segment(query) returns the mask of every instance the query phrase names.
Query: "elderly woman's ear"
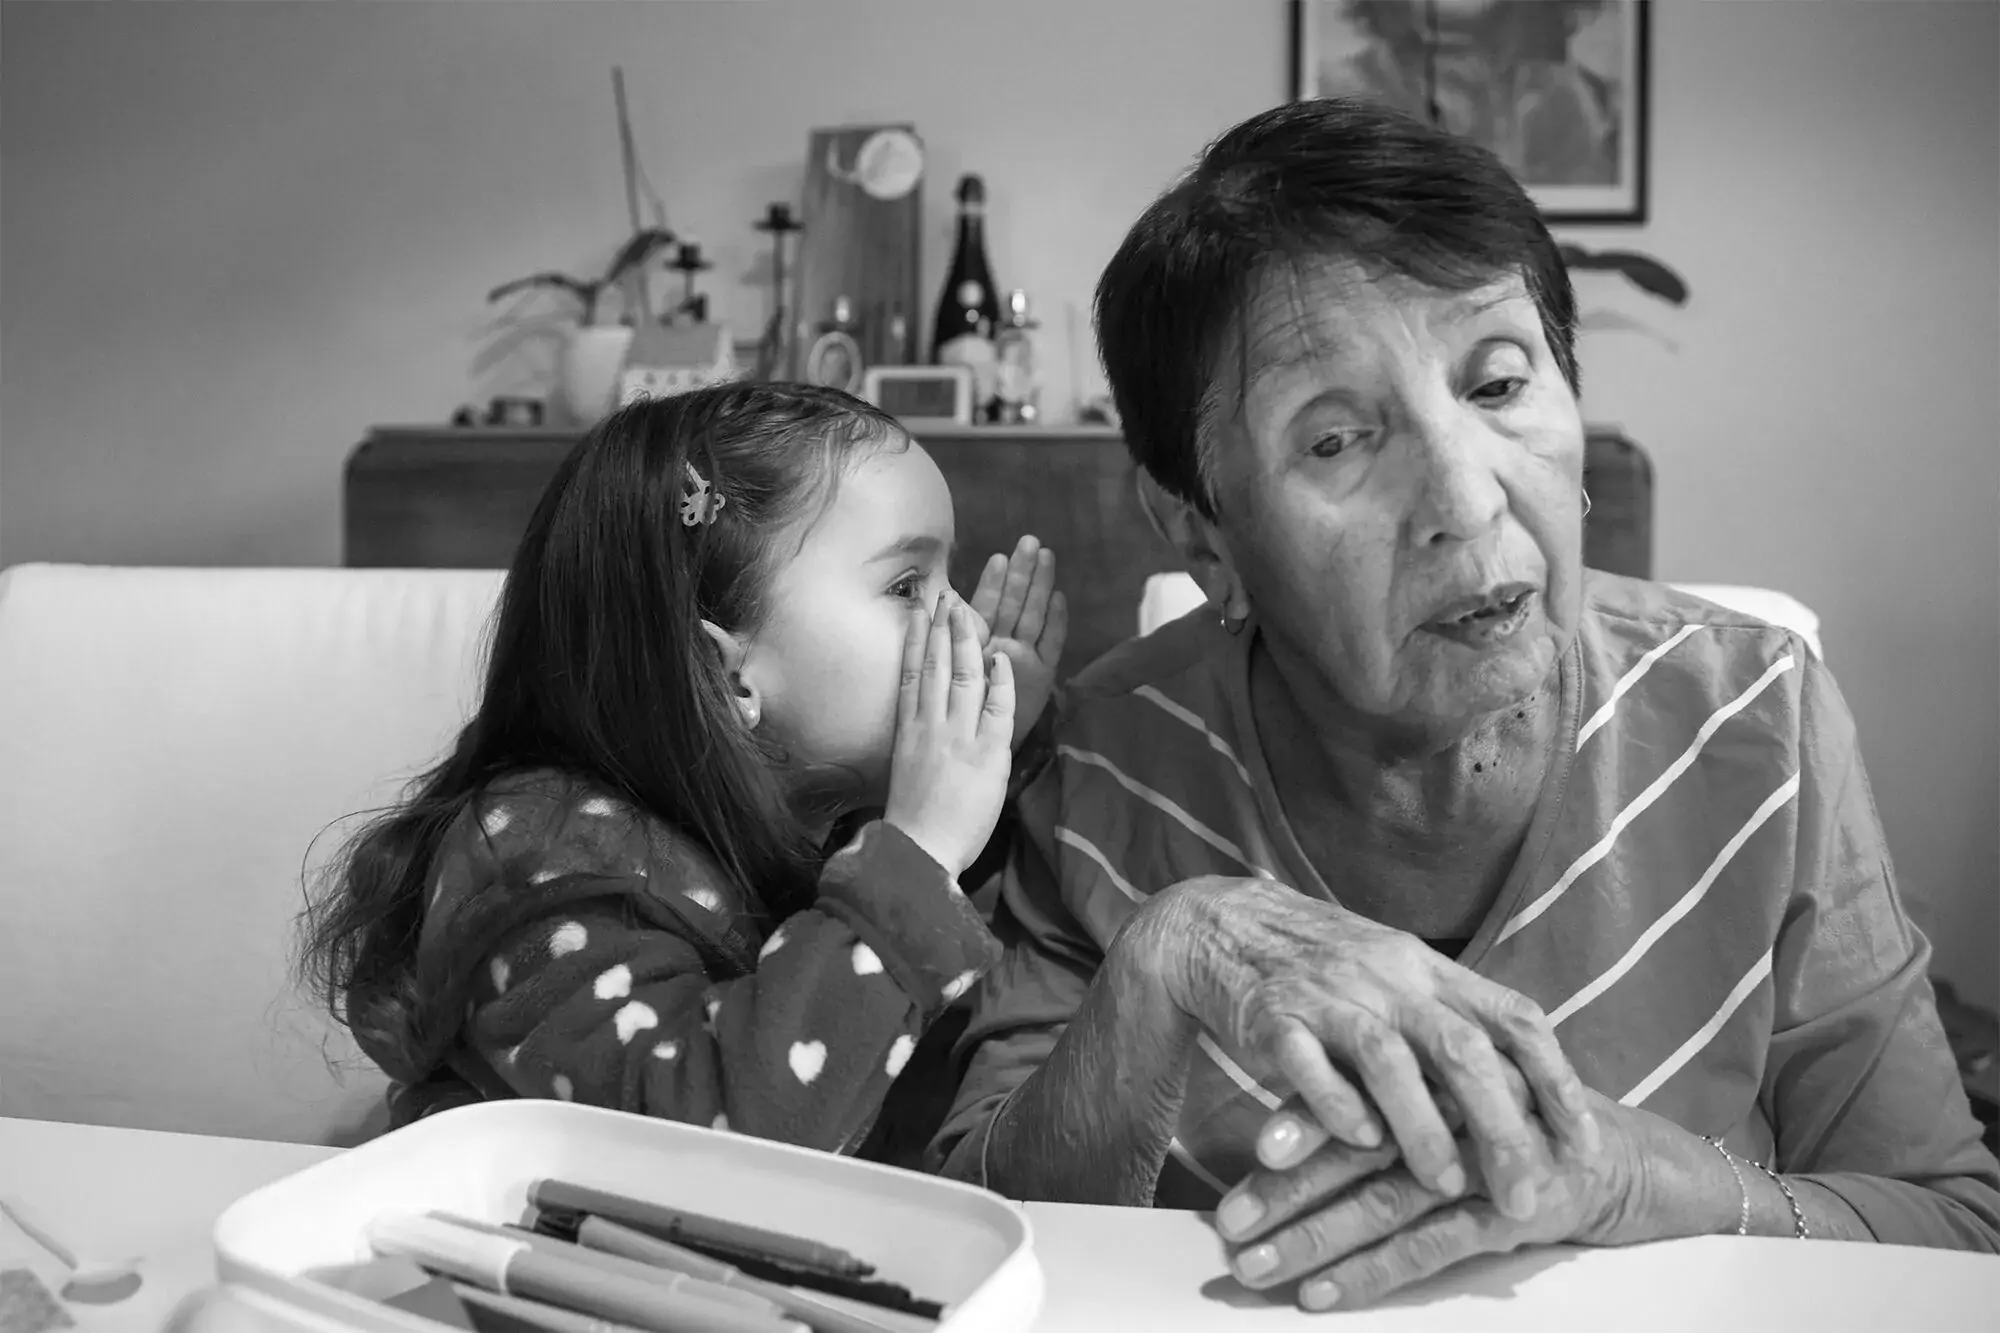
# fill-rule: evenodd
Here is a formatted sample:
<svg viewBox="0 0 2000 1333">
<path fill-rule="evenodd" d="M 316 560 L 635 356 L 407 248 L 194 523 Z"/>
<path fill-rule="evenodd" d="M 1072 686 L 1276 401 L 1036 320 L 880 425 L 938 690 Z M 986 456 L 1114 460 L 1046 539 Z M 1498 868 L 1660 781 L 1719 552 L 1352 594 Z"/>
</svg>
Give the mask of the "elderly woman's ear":
<svg viewBox="0 0 2000 1333">
<path fill-rule="evenodd" d="M 1140 504 L 1155 531 L 1169 544 L 1226 622 L 1241 622 L 1250 612 L 1248 598 L 1229 560 L 1223 536 L 1192 505 L 1168 493 L 1143 467 L 1137 473 L 1137 488 Z"/>
</svg>

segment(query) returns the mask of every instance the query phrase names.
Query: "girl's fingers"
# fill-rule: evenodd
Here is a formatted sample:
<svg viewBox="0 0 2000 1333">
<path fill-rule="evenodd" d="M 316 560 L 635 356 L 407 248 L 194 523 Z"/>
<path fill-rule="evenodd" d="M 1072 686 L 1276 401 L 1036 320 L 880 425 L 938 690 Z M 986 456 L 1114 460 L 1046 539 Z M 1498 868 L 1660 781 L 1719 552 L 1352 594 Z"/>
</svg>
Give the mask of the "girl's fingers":
<svg viewBox="0 0 2000 1333">
<path fill-rule="evenodd" d="M 993 635 L 1020 639 L 1018 624 L 1032 584 L 1039 556 L 1040 546 L 1038 539 L 1030 535 L 1021 537 L 1008 563 L 1000 598 L 992 624 Z"/>
<path fill-rule="evenodd" d="M 927 608 L 920 602 L 912 602 L 906 627 L 898 705 L 898 726 L 907 726 L 913 723 L 920 713 L 927 651 L 932 619 Z"/>
<path fill-rule="evenodd" d="M 994 632 L 993 628 L 1008 567 L 1007 556 L 997 552 L 988 558 L 970 601 L 971 608 L 981 619 L 983 631 L 982 638 L 989 636 Z"/>
<path fill-rule="evenodd" d="M 1059 662 L 1066 642 L 1068 623 L 1066 597 L 1060 592 L 1054 592 L 1050 599 L 1047 619 L 1035 648 L 1042 661 L 1052 667 Z"/>
<path fill-rule="evenodd" d="M 1042 633 L 1048 613 L 1055 580 L 1055 561 L 1053 553 L 1045 547 L 1037 552 L 1016 624 L 1013 637 L 1026 644 L 1035 645 Z"/>
<path fill-rule="evenodd" d="M 976 730 L 986 691 L 985 667 L 971 612 L 962 602 L 952 606 L 948 619 L 951 665 L 947 715 L 970 733 Z"/>
<path fill-rule="evenodd" d="M 934 720 L 942 719 L 947 714 L 952 662 L 952 616 L 953 595 L 948 591 L 941 594 L 931 615 L 922 670 L 922 693 L 920 711 L 924 717 Z"/>
<path fill-rule="evenodd" d="M 996 653 L 990 660 L 990 673 L 979 723 L 981 736 L 995 740 L 1003 746 L 1011 745 L 1015 713 L 1015 689 L 1010 659 L 1003 653 Z"/>
</svg>

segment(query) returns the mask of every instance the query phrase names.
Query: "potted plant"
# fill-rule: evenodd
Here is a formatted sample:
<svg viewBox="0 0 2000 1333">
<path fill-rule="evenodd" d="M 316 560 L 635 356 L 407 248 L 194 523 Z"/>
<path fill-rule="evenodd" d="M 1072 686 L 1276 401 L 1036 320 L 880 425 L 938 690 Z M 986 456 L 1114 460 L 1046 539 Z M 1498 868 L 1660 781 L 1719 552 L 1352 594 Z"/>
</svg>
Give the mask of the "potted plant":
<svg viewBox="0 0 2000 1333">
<path fill-rule="evenodd" d="M 642 271 L 657 251 L 673 244 L 676 237 L 664 227 L 640 228 L 618 249 L 600 276 L 589 280 L 549 269 L 501 284 L 488 293 L 489 305 L 537 289 L 553 289 L 572 299 L 576 306 L 575 323 L 565 332 L 556 395 L 574 421 L 592 422 L 614 407 L 615 386 L 633 337 L 635 324 L 645 320 L 648 303 Z M 622 287 L 625 292 L 623 319 L 612 323 L 600 322 L 607 292 Z"/>
</svg>

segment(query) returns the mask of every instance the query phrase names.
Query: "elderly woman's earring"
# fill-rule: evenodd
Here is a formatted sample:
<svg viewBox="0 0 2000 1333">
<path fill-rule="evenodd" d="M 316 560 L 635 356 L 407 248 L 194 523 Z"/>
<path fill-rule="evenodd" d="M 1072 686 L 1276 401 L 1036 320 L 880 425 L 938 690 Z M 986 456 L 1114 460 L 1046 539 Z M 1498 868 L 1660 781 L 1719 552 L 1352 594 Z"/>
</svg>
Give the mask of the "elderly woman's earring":
<svg viewBox="0 0 2000 1333">
<path fill-rule="evenodd" d="M 761 710 L 757 701 L 753 698 L 738 698 L 737 707 L 741 718 L 746 729 L 754 731 L 758 725 L 761 718 Z"/>
<path fill-rule="evenodd" d="M 1246 625 L 1249 618 L 1247 614 L 1239 617 L 1232 617 L 1226 607 L 1220 612 L 1220 620 L 1223 629 L 1232 636 L 1240 635 Z"/>
<path fill-rule="evenodd" d="M 1587 518 L 1591 511 L 1592 505 L 1592 501 L 1586 488 L 1581 491 L 1582 497 L 1582 515 Z"/>
</svg>

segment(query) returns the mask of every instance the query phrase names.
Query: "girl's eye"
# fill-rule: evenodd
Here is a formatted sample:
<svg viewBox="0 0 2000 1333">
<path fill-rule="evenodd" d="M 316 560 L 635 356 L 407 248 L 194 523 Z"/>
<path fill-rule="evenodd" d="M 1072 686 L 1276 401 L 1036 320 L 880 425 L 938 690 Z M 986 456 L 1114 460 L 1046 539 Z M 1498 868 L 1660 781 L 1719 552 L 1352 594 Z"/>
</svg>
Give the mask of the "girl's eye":
<svg viewBox="0 0 2000 1333">
<path fill-rule="evenodd" d="M 914 572 L 903 576 L 894 583 L 890 590 L 893 595 L 907 601 L 915 601 L 923 595 L 925 581 L 922 575 Z"/>
<path fill-rule="evenodd" d="M 1506 376 L 1487 381 L 1474 391 L 1473 397 L 1484 405 L 1502 405 L 1518 397 L 1527 384 L 1526 377 Z"/>
</svg>

